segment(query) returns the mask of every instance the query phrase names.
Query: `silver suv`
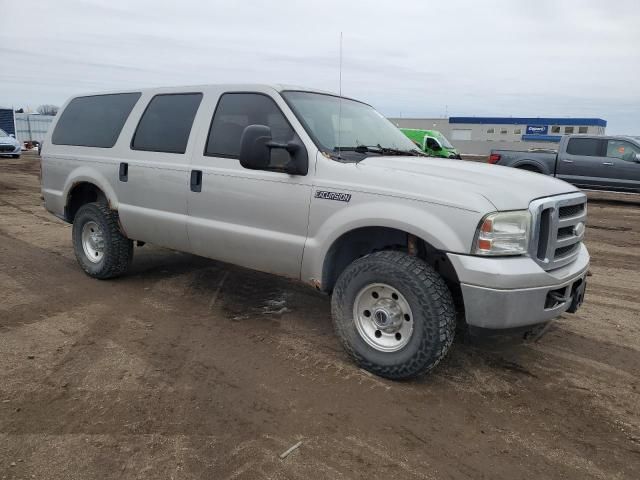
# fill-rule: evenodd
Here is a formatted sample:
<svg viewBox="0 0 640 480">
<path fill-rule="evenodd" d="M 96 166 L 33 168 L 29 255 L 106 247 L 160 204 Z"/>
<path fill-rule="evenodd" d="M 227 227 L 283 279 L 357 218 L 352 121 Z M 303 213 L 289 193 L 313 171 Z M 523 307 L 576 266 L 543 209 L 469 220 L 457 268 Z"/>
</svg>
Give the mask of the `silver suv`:
<svg viewBox="0 0 640 480">
<path fill-rule="evenodd" d="M 78 262 L 87 274 L 100 280 L 124 274 L 133 259 L 134 241 L 147 242 L 263 271 L 294 278 L 332 295 L 332 314 L 337 334 L 356 363 L 376 374 L 393 379 L 411 377 L 432 369 L 445 356 L 452 343 L 456 325 L 503 330 L 545 323 L 565 311 L 575 311 L 582 301 L 589 259 L 583 240 L 586 216 L 586 197 L 574 187 L 562 181 L 527 172 L 477 163 L 428 158 L 382 115 L 365 103 L 322 92 L 284 86 L 223 85 L 155 89 L 80 96 L 69 99 L 49 131 L 42 154 L 42 186 L 47 210 L 73 224 L 73 244 Z"/>
</svg>

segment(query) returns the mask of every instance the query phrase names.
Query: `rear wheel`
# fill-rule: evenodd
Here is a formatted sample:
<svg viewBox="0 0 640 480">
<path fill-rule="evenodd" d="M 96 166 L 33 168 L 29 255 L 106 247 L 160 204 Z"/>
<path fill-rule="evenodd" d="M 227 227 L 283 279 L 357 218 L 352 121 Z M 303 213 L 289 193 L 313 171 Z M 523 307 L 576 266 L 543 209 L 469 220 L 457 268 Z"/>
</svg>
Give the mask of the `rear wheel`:
<svg viewBox="0 0 640 480">
<path fill-rule="evenodd" d="M 338 279 L 332 298 L 332 312 L 335 329 L 346 350 L 361 367 L 375 374 L 392 379 L 401 379 L 413 377 L 429 371 L 438 364 L 448 351 L 453 341 L 455 325 L 455 310 L 452 297 L 442 278 L 423 260 L 398 251 L 382 251 L 360 258 L 347 267 Z"/>
<path fill-rule="evenodd" d="M 103 203 L 89 203 L 82 206 L 75 215 L 72 232 L 74 250 L 78 263 L 89 276 L 100 279 L 114 278 L 126 272 L 131 263 L 133 255 L 133 242 L 125 237 L 120 231 L 118 223 L 118 213 L 111 210 Z"/>
</svg>

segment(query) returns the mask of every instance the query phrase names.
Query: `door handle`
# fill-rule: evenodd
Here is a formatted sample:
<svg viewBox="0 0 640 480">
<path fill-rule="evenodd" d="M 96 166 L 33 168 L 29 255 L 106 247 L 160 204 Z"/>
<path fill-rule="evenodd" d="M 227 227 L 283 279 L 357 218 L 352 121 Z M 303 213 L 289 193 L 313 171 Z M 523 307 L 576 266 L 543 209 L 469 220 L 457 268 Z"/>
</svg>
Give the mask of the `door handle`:
<svg viewBox="0 0 640 480">
<path fill-rule="evenodd" d="M 601 164 L 609 166 L 613 166 L 615 164 L 612 162 L 604 162 Z"/>
<path fill-rule="evenodd" d="M 191 191 L 196 192 L 201 192 L 202 186 L 202 171 L 198 170 L 193 170 L 191 171 L 190 182 L 190 187 Z"/>
<path fill-rule="evenodd" d="M 574 163 L 573 160 L 567 159 L 563 159 L 561 160 L 565 163 Z"/>
<path fill-rule="evenodd" d="M 128 163 L 121 162 L 119 166 L 119 180 L 123 182 L 127 182 L 128 180 Z"/>
</svg>

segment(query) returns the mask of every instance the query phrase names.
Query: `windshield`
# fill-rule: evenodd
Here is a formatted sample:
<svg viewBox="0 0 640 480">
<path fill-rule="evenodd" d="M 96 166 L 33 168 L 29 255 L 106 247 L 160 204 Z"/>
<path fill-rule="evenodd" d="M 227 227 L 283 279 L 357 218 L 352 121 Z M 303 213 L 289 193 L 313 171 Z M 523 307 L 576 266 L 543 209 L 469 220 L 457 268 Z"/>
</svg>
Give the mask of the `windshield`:
<svg viewBox="0 0 640 480">
<path fill-rule="evenodd" d="M 338 158 L 342 158 L 343 151 L 351 155 L 367 156 L 371 154 L 403 154 L 413 155 L 420 154 L 413 143 L 397 128 L 383 116 L 370 106 L 356 101 L 324 94 L 295 91 L 282 92 L 283 96 L 310 135 L 322 150 Z"/>
<path fill-rule="evenodd" d="M 436 137 L 437 137 L 437 139 L 444 148 L 449 149 L 455 149 L 455 147 L 450 143 L 446 137 L 439 132 L 438 133 Z"/>
<path fill-rule="evenodd" d="M 4 130 L 0 129 L 0 137 L 7 137 L 9 136 Z"/>
</svg>

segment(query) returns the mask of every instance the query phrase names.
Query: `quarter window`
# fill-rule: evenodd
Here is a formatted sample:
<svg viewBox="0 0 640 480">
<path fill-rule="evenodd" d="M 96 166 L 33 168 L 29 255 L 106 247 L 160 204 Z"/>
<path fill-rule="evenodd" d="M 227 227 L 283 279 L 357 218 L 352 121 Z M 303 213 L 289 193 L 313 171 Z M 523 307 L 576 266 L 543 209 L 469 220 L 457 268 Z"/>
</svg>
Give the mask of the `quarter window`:
<svg viewBox="0 0 640 480">
<path fill-rule="evenodd" d="M 601 151 L 601 140 L 597 139 L 587 138 L 570 138 L 567 147 L 567 153 L 572 155 L 593 156 L 601 156 L 600 149 Z"/>
<path fill-rule="evenodd" d="M 240 150 L 240 139 L 245 128 L 250 125 L 265 125 L 271 128 L 272 137 L 273 141 L 285 143 L 293 140 L 296 134 L 274 101 L 266 95 L 254 93 L 226 93 L 221 96 L 212 121 L 204 155 L 238 158 Z M 272 149 L 272 166 L 277 167 L 286 164 L 289 159 L 288 153 L 282 149 Z"/>
<path fill-rule="evenodd" d="M 106 148 L 110 148 L 114 146 L 125 123 L 132 109 L 140 97 L 142 93 L 123 93 L 80 97 L 74 98 L 63 111 L 52 135 L 52 144 Z"/>
<path fill-rule="evenodd" d="M 138 150 L 184 154 L 185 152 L 193 122 L 202 97 L 202 93 L 186 93 L 184 94 L 162 94 L 154 96 L 147 107 L 138 125 L 131 144 L 132 150 Z"/>
</svg>

